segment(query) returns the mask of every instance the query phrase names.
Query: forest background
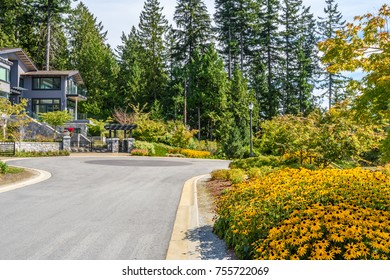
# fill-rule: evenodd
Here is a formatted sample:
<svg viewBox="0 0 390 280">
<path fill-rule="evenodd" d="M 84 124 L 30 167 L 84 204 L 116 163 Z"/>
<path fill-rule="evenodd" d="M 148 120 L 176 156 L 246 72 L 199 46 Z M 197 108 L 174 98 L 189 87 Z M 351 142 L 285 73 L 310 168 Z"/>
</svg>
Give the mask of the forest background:
<svg viewBox="0 0 390 280">
<path fill-rule="evenodd" d="M 358 57 L 377 47 L 378 52 L 369 55 L 369 60 L 387 57 L 386 41 L 377 42 L 374 36 L 388 32 L 379 20 L 370 25 L 373 15 L 357 18 L 355 24 L 346 24 L 335 0 L 325 0 L 324 17 L 316 18 L 308 7 L 304 6 L 302 0 L 241 0 L 215 1 L 215 14 L 211 17 L 204 2 L 200 0 L 178 0 L 175 7 L 173 26 L 169 23 L 158 0 L 146 0 L 139 18 L 139 25 L 129 28 L 129 33 L 122 33 L 120 45 L 114 48 L 107 43 L 107 32 L 85 4 L 54 0 L 4 0 L 0 5 L 0 47 L 21 47 L 32 57 L 38 68 L 55 70 L 78 69 L 83 77 L 88 94 L 88 101 L 81 104 L 81 110 L 96 119 L 105 120 L 120 112 L 146 114 L 148 121 L 179 123 L 197 135 L 198 140 L 218 141 L 226 157 L 241 157 L 248 153 L 249 133 L 249 103 L 253 102 L 253 130 L 258 133 L 258 152 L 281 153 L 305 149 L 310 150 L 310 145 L 318 146 L 318 141 L 309 145 L 305 139 L 283 139 L 283 143 L 267 136 L 273 133 L 270 124 L 281 127 L 287 116 L 294 116 L 298 119 L 306 118 L 337 127 L 332 121 L 344 120 L 339 115 L 345 116 L 352 125 L 346 125 L 351 132 L 356 131 L 354 125 L 367 125 L 371 127 L 363 138 L 371 137 L 376 144 L 365 148 L 360 141 L 354 154 L 380 150 L 383 158 L 388 150 L 384 134 L 388 125 L 389 97 L 386 73 L 380 66 L 349 62 L 358 59 L 345 50 L 360 50 Z M 356 82 L 342 75 L 346 71 L 363 70 L 368 75 Z M 360 25 L 358 37 L 363 37 L 361 44 L 352 40 L 357 35 L 352 32 Z M 388 13 L 378 11 L 378 19 L 387 21 Z M 370 33 L 373 38 L 363 38 L 364 33 Z M 268 149 L 275 144 L 279 149 Z M 285 128 L 291 132 L 291 123 Z M 320 91 L 322 95 L 313 94 Z"/>
</svg>

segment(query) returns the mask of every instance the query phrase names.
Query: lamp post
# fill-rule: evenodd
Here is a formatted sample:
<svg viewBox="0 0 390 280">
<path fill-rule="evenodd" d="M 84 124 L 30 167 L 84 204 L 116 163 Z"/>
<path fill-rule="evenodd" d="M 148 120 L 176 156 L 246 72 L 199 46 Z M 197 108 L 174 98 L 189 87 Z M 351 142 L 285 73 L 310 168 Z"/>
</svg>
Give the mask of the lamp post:
<svg viewBox="0 0 390 280">
<path fill-rule="evenodd" d="M 252 157 L 254 156 L 253 153 L 253 149 L 252 132 L 252 114 L 253 108 L 254 106 L 252 102 L 249 103 L 250 119 L 250 155 L 248 156 Z"/>
</svg>

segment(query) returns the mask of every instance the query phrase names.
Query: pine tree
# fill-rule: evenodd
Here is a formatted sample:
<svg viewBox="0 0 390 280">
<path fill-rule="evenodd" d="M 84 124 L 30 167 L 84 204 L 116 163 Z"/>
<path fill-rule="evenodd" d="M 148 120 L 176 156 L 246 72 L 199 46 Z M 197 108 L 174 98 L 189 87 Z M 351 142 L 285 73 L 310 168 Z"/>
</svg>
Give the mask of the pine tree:
<svg viewBox="0 0 390 280">
<path fill-rule="evenodd" d="M 106 38 L 106 33 L 102 24 L 97 22 L 97 20 L 84 4 L 80 3 L 72 13 L 68 20 L 68 26 L 70 49 L 71 67 L 79 70 L 83 78 L 86 87 L 88 91 L 88 101 L 81 103 L 85 112 L 90 114 L 97 118 L 104 119 L 111 115 L 116 104 L 114 103 L 117 98 L 116 84 L 118 71 L 118 66 L 114 56 L 109 46 L 105 44 Z"/>
<path fill-rule="evenodd" d="M 50 61 L 51 57 L 58 57 L 61 53 L 63 54 L 66 42 L 63 29 L 63 19 L 62 15 L 70 13 L 71 7 L 71 0 L 32 0 L 31 6 L 35 11 L 38 18 L 37 19 L 39 24 L 41 45 L 42 47 L 44 41 L 44 47 L 40 50 L 45 49 L 45 54 L 44 58 L 46 70 L 50 70 Z M 57 50 L 61 50 L 58 53 Z"/>
<path fill-rule="evenodd" d="M 177 44 L 176 49 L 176 58 L 186 64 L 191 61 L 191 59 L 196 51 L 203 52 L 209 44 L 212 37 L 211 20 L 206 6 L 202 0 L 178 0 L 174 15 L 174 20 L 178 29 L 175 30 L 175 39 Z"/>
<path fill-rule="evenodd" d="M 70 0 L 63 1 L 55 0 L 19 0 L 15 1 L 5 0 L 0 3 L 0 24 L 3 30 L 7 35 L 8 39 L 7 47 L 21 47 L 31 56 L 38 68 L 43 68 L 47 60 L 52 59 L 51 68 L 58 69 L 64 69 L 68 63 L 67 42 L 63 25 L 64 19 L 62 15 L 70 11 Z"/>
<path fill-rule="evenodd" d="M 338 4 L 333 0 L 325 0 L 327 5 L 324 9 L 325 17 L 319 17 L 318 25 L 320 36 L 321 41 L 326 41 L 324 40 L 335 38 L 336 31 L 344 29 L 346 24 L 341 13 L 338 9 Z M 348 79 L 344 76 L 340 74 L 335 74 L 328 72 L 323 68 L 323 74 L 324 78 L 322 81 L 320 88 L 324 90 L 324 96 L 327 96 L 328 100 L 328 104 L 329 110 L 332 106 L 332 105 L 342 101 L 346 98 L 346 92 L 345 90 Z M 326 68 L 331 65 L 325 65 L 324 68 Z"/>
<path fill-rule="evenodd" d="M 239 67 L 243 73 L 245 67 L 248 63 L 248 57 L 250 54 L 250 39 L 253 32 L 252 27 L 256 16 L 254 12 L 255 5 L 255 1 L 251 0 L 230 0 L 226 1 L 222 0 L 216 0 L 215 4 L 216 8 L 215 19 L 218 38 L 221 44 L 221 53 L 223 54 L 230 78 L 232 75 L 232 69 Z"/>
<path fill-rule="evenodd" d="M 281 66 L 282 76 L 281 83 L 282 94 L 281 107 L 280 109 L 283 114 L 298 114 L 296 102 L 298 96 L 297 91 L 297 87 L 299 83 L 297 79 L 298 57 L 300 38 L 299 34 L 300 12 L 302 5 L 302 0 L 283 0 L 282 8 L 281 23 L 282 30 L 281 35 L 282 43 L 281 45 L 283 61 Z"/>
<path fill-rule="evenodd" d="M 126 107 L 130 104 L 144 104 L 144 95 L 143 97 L 144 89 L 144 69 L 142 66 L 142 58 L 141 60 L 143 50 L 139 36 L 139 35 L 134 25 L 127 36 L 123 32 L 121 37 L 122 45 L 118 46 L 117 49 L 119 57 L 118 62 L 119 66 L 118 85 L 119 93 L 117 97 L 121 100 L 116 103 L 121 104 L 121 108 Z"/>
<path fill-rule="evenodd" d="M 162 9 L 158 0 L 146 0 L 143 10 L 140 15 L 139 32 L 140 41 L 143 48 L 143 52 L 144 56 L 142 60 L 142 65 L 144 69 L 145 88 L 146 102 L 150 105 L 158 99 L 161 99 L 166 90 L 168 79 L 164 62 L 164 54 L 166 53 L 164 40 L 168 29 L 168 22 L 162 14 Z"/>
<path fill-rule="evenodd" d="M 251 101 L 255 103 L 253 97 L 248 92 L 247 82 L 238 67 L 233 72 L 233 74 L 227 96 L 227 102 L 228 106 L 226 111 L 223 114 L 223 121 L 220 130 L 220 135 L 222 150 L 228 158 L 242 158 L 248 150 L 250 142 L 249 139 L 250 119 L 248 106 Z"/>
<path fill-rule="evenodd" d="M 280 102 L 280 95 L 279 86 L 280 82 L 278 80 L 280 76 L 278 72 L 280 67 L 280 55 L 279 14 L 280 5 L 279 0 L 266 0 L 258 4 L 257 13 L 257 19 L 255 23 L 253 38 L 254 44 L 251 67 L 251 86 L 255 91 L 255 95 L 259 104 L 259 114 L 262 119 L 270 119 L 276 115 L 277 115 Z"/>
<path fill-rule="evenodd" d="M 189 124 L 193 127 L 197 127 L 198 131 L 198 138 L 203 138 L 211 140 L 217 136 L 215 132 L 218 128 L 222 120 L 220 118 L 221 114 L 226 108 L 226 95 L 228 82 L 222 59 L 219 56 L 214 46 L 210 45 L 205 51 L 204 53 L 197 51 L 194 53 L 194 57 L 189 66 L 189 69 L 192 80 L 190 87 L 191 96 L 189 97 L 188 102 L 189 106 L 192 110 L 191 118 L 189 120 Z"/>
<path fill-rule="evenodd" d="M 180 74 L 173 79 L 176 79 L 176 85 L 178 85 L 182 88 L 183 94 L 183 110 L 184 124 L 186 124 L 189 118 L 188 114 L 187 97 L 191 95 L 191 88 L 192 78 L 189 70 L 189 66 L 196 52 L 204 53 L 212 40 L 212 35 L 211 20 L 206 6 L 202 0 L 178 0 L 174 15 L 174 20 L 177 27 L 174 31 L 175 46 L 174 55 L 176 68 L 175 73 Z"/>
</svg>

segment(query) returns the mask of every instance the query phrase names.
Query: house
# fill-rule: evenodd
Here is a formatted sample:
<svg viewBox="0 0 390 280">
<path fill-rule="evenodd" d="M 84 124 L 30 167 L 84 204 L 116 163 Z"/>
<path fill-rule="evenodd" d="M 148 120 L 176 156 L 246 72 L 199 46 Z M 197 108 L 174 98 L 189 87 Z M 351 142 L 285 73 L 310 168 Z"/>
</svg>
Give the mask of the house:
<svg viewBox="0 0 390 280">
<path fill-rule="evenodd" d="M 36 119 L 40 113 L 44 113 L 61 110 L 67 110 L 73 117 L 75 121 L 82 119 L 78 111 L 78 103 L 87 100 L 86 92 L 82 87 L 84 83 L 80 74 L 77 70 L 65 71 L 39 71 L 32 61 L 21 48 L 6 48 L 0 50 L 0 96 L 7 98 L 13 103 L 19 103 L 21 98 L 28 99 L 27 111 L 30 116 Z"/>
<path fill-rule="evenodd" d="M 13 64 L 13 63 L 7 60 L 0 57 L 0 97 L 7 98 L 9 98 L 10 94 L 11 87 L 10 86 L 10 73 L 11 67 Z"/>
</svg>

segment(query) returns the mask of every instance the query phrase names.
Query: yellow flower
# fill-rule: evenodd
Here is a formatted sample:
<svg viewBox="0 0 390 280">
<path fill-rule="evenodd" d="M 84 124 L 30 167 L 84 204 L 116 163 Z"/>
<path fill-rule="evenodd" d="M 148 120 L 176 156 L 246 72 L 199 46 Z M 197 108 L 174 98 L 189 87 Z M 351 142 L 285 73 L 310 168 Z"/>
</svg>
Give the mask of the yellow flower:
<svg viewBox="0 0 390 280">
<path fill-rule="evenodd" d="M 290 256 L 290 260 L 300 260 L 299 256 L 295 254 Z"/>
<path fill-rule="evenodd" d="M 330 235 L 330 239 L 335 242 L 340 242 L 340 243 L 344 242 L 344 237 L 339 233 L 334 233 Z"/>
</svg>

